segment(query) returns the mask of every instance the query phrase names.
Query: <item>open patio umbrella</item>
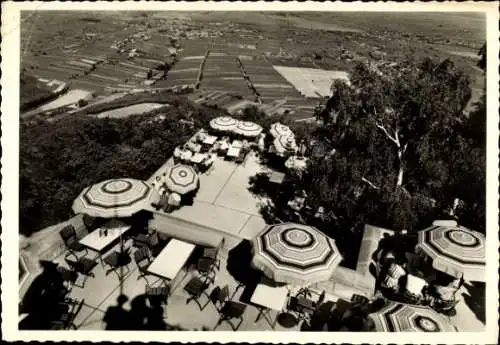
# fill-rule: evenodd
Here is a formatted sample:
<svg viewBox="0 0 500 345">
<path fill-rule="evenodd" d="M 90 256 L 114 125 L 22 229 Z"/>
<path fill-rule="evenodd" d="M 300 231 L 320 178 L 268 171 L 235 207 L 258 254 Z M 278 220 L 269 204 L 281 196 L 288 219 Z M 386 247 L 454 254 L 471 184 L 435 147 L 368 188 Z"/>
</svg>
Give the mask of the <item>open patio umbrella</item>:
<svg viewBox="0 0 500 345">
<path fill-rule="evenodd" d="M 281 156 L 283 156 L 287 153 L 295 153 L 297 149 L 297 144 L 296 146 L 295 138 L 292 136 L 282 135 L 275 139 L 273 143 L 277 154 Z"/>
<path fill-rule="evenodd" d="M 282 223 L 266 227 L 252 242 L 253 248 L 252 265 L 265 273 L 265 275 L 277 282 L 306 286 L 318 282 L 328 280 L 341 261 L 342 257 L 333 239 L 326 236 L 313 227 L 305 225 L 292 223 Z"/>
<path fill-rule="evenodd" d="M 194 168 L 188 165 L 181 164 L 177 164 L 169 169 L 166 174 L 165 179 L 166 184 L 167 188 L 171 191 L 182 195 L 190 192 L 194 190 L 198 187 L 199 178 Z"/>
<path fill-rule="evenodd" d="M 306 157 L 290 156 L 285 163 L 285 167 L 292 170 L 302 171 L 306 169 L 308 160 Z"/>
<path fill-rule="evenodd" d="M 263 130 L 263 128 L 259 125 L 255 123 L 247 121 L 239 121 L 234 130 L 235 133 L 246 137 L 250 137 L 254 138 L 258 136 Z"/>
<path fill-rule="evenodd" d="M 86 188 L 82 192 L 73 202 L 73 211 L 76 213 L 83 213 L 94 217 L 109 218 L 115 218 L 128 217 L 147 207 L 151 200 L 153 192 L 153 188 L 148 186 L 146 182 L 139 180 L 126 178 L 103 181 Z"/>
<path fill-rule="evenodd" d="M 417 248 L 432 259 L 432 265 L 435 269 L 457 278 L 463 277 L 465 280 L 476 281 L 485 281 L 485 268 L 486 264 L 485 243 L 485 239 L 484 235 L 475 231 L 459 226 L 450 227 L 448 226 L 433 226 L 419 232 Z"/>
<path fill-rule="evenodd" d="M 446 317 L 427 307 L 420 307 L 390 302 L 391 303 L 377 312 L 370 315 L 375 324 L 375 328 L 377 332 L 455 332 L 457 331 Z"/>
<path fill-rule="evenodd" d="M 228 132 L 229 131 L 233 131 L 238 123 L 238 120 L 228 116 L 222 116 L 212 119 L 210 122 L 210 127 L 215 130 L 218 131 Z"/>
<path fill-rule="evenodd" d="M 275 123 L 270 126 L 270 133 L 274 138 L 278 138 L 278 137 L 283 135 L 288 136 L 294 136 L 294 134 L 289 127 L 278 122 Z"/>
</svg>

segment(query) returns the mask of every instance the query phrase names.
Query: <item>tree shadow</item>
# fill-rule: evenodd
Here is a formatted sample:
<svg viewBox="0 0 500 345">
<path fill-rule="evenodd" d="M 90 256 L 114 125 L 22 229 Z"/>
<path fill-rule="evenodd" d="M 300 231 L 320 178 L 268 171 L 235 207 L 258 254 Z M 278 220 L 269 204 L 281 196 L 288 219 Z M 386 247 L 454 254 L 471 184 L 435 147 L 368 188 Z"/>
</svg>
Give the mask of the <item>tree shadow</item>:
<svg viewBox="0 0 500 345">
<path fill-rule="evenodd" d="M 473 282 L 471 283 L 465 283 L 464 286 L 467 290 L 468 294 L 464 293 L 462 295 L 464 302 L 467 306 L 474 314 L 478 320 L 480 320 L 483 324 L 486 322 L 485 307 L 486 309 L 485 302 L 485 283 L 479 282 Z"/>
<path fill-rule="evenodd" d="M 250 241 L 246 240 L 242 240 L 238 245 L 229 251 L 227 263 L 227 270 L 232 277 L 245 288 L 239 300 L 249 302 L 253 293 L 262 276 L 262 272 L 252 267 L 251 263 L 252 261 L 252 245 Z"/>
</svg>

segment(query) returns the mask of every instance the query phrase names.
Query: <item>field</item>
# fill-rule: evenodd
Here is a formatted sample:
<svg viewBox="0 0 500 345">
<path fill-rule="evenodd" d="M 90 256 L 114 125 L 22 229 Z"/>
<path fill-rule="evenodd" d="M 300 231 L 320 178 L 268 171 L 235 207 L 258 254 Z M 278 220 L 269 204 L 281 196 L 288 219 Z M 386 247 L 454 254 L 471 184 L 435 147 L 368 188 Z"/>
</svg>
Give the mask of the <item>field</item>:
<svg viewBox="0 0 500 345">
<path fill-rule="evenodd" d="M 474 100 L 482 93 L 485 75 L 476 67 L 477 51 L 485 39 L 485 19 L 473 13 L 428 13 L 424 16 L 417 13 L 399 13 L 388 21 L 386 13 L 320 12 L 255 12 L 242 14 L 238 12 L 170 12 L 145 13 L 133 12 L 47 12 L 39 13 L 23 12 L 23 24 L 21 30 L 21 62 L 25 72 L 38 78 L 68 82 L 70 88 L 84 90 L 100 95 L 137 89 L 162 88 L 196 84 L 202 66 L 200 89 L 188 98 L 199 103 L 227 108 L 236 106 L 243 99 L 262 102 L 262 106 L 270 113 L 291 112 L 291 116 L 298 119 L 311 117 L 319 98 L 328 94 L 330 74 L 349 72 L 356 62 L 368 63 L 377 68 L 390 65 L 396 67 L 408 56 L 417 59 L 428 57 L 441 60 L 448 58 L 470 75 Z M 174 46 L 178 57 L 164 79 L 163 64 L 172 63 L 170 51 Z M 279 66 L 278 71 L 292 71 L 284 67 L 304 69 L 282 75 L 272 66 Z M 208 50 L 210 54 L 203 60 Z"/>
<path fill-rule="evenodd" d="M 137 115 L 145 113 L 165 106 L 164 104 L 152 103 L 140 103 L 129 106 L 102 112 L 94 116 L 98 118 L 124 118 L 133 115 Z"/>
<path fill-rule="evenodd" d="M 316 98 L 327 97 L 330 95 L 330 87 L 335 79 L 340 79 L 348 82 L 348 75 L 346 72 L 338 71 L 331 71 L 319 69 L 301 68 L 278 66 L 273 66 L 276 70 L 294 86 L 300 93 L 306 97 Z"/>
</svg>

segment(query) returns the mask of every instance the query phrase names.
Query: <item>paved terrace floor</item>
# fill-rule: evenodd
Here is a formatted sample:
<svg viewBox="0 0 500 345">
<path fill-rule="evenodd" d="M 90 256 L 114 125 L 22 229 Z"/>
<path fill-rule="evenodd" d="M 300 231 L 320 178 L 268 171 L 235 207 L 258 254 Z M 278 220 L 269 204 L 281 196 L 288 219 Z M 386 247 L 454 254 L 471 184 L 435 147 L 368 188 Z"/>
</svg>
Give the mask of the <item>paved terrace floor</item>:
<svg viewBox="0 0 500 345">
<path fill-rule="evenodd" d="M 79 330 L 106 330 L 106 325 L 104 318 L 109 307 L 116 306 L 118 296 L 123 293 L 128 299 L 124 306 L 125 311 L 131 311 L 131 302 L 136 298 L 144 294 L 146 285 L 144 279 L 137 279 L 139 273 L 133 261 L 129 265 L 130 271 L 120 279 L 118 273 L 105 274 L 106 269 L 99 264 L 92 270 L 96 277 L 88 278 L 84 288 L 74 286 L 69 296 L 80 300 L 85 298 L 85 304 L 75 320 L 75 324 Z M 183 289 L 191 277 L 197 273 L 193 271 L 180 273 L 174 284 L 174 288 L 163 311 L 163 317 L 168 326 L 181 330 L 205 330 L 232 331 L 231 326 L 225 322 L 217 326 L 219 316 L 215 307 L 211 302 L 201 311 L 195 302 L 186 303 L 189 296 Z M 237 289 L 238 283 L 228 271 L 227 266 L 228 251 L 224 250 L 220 253 L 221 263 L 214 282 L 207 290 L 208 294 L 217 286 L 228 285 L 233 300 L 246 303 L 247 307 L 243 315 L 244 320 L 238 331 L 273 331 L 270 325 L 263 319 L 255 322 L 258 312 L 257 307 L 248 302 L 249 297 L 245 295 L 244 288 Z M 450 322 L 456 326 L 459 331 L 480 331 L 484 329 L 484 324 L 479 321 L 463 300 L 457 306 L 457 315 L 449 318 Z M 292 327 L 284 328 L 278 321 L 274 331 L 299 331 L 302 324 L 296 324 Z M 339 298 L 327 291 L 326 301 L 335 301 Z M 66 266 L 61 256 L 54 261 Z M 204 295 L 200 300 L 202 305 L 209 300 Z M 275 311 L 271 311 L 271 316 L 273 320 L 277 315 Z M 149 283 L 154 283 L 155 279 L 148 276 Z M 462 294 L 457 294 L 462 297 L 466 292 L 464 288 Z M 117 244 L 113 250 L 120 250 Z"/>
<path fill-rule="evenodd" d="M 107 326 L 103 320 L 108 308 L 116 305 L 118 296 L 123 293 L 129 299 L 124 306 L 125 310 L 131 310 L 131 301 L 145 292 L 146 282 L 142 279 L 137 279 L 139 272 L 132 261 L 129 265 L 130 272 L 124 276 L 121 285 L 118 274 L 112 272 L 106 276 L 104 268 L 99 263 L 93 270 L 95 277 L 88 278 L 84 288 L 73 287 L 69 297 L 80 299 L 85 299 L 85 303 L 75 322 L 78 329 L 83 330 L 104 330 Z M 186 305 L 186 301 L 190 296 L 182 289 L 194 274 L 198 274 L 191 271 L 185 275 L 181 272 L 166 306 L 163 311 L 164 320 L 169 326 L 179 327 L 183 330 L 209 330 L 232 331 L 231 326 L 225 322 L 216 327 L 219 317 L 214 305 L 210 303 L 201 311 L 196 303 L 192 301 Z M 236 290 L 238 284 L 226 269 L 227 252 L 221 252 L 221 268 L 217 273 L 215 281 L 208 289 L 208 294 L 216 286 L 229 285 L 230 296 L 236 291 L 231 300 L 239 301 L 244 290 L 243 288 Z M 248 304 L 243 316 L 244 320 L 239 330 L 244 331 L 258 331 L 273 330 L 264 319 L 254 322 L 259 311 L 255 306 Z M 300 330 L 300 324 L 290 328 L 283 328 L 278 322 L 275 331 L 296 331 Z M 202 306 L 208 299 L 204 295 L 200 300 Z M 155 278 L 148 277 L 150 283 L 155 281 Z M 58 263 L 65 265 L 62 259 L 57 260 Z M 272 312 L 271 316 L 276 317 L 276 313 Z M 334 296 L 327 296 L 333 300 Z M 118 251 L 118 245 L 114 248 Z"/>
<path fill-rule="evenodd" d="M 264 201 L 255 196 L 248 190 L 250 178 L 258 173 L 270 170 L 260 164 L 257 156 L 251 151 L 243 164 L 238 164 L 233 161 L 227 161 L 222 157 L 216 157 L 213 169 L 207 173 L 200 174 L 200 186 L 195 199 L 193 205 L 184 205 L 179 209 L 167 214 L 150 209 L 151 212 L 186 221 L 198 223 L 227 235 L 241 239 L 252 239 L 265 226 L 265 222 L 259 213 L 259 204 Z M 161 174 L 174 164 L 172 158 L 168 160 L 147 182 L 153 182 L 156 177 Z"/>
</svg>

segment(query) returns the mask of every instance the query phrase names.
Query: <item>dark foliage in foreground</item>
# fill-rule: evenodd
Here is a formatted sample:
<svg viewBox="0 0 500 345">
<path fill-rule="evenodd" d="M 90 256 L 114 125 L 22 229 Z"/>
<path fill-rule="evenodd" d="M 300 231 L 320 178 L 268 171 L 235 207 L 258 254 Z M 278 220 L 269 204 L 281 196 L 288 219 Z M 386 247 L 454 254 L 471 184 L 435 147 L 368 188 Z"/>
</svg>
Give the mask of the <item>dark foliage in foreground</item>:
<svg viewBox="0 0 500 345">
<path fill-rule="evenodd" d="M 72 215 L 71 207 L 73 201 L 86 186 L 111 178 L 127 177 L 141 179 L 146 179 L 171 156 L 174 148 L 188 139 L 199 128 L 207 125 L 210 119 L 220 113 L 209 108 L 196 108 L 179 97 L 177 104 L 155 110 L 146 114 L 133 116 L 123 119 L 98 119 L 83 115 L 62 118 L 56 123 L 40 120 L 35 123 L 21 122 L 20 134 L 20 233 L 27 235 L 45 227 L 67 219 Z M 167 120 L 155 119 L 155 115 L 164 114 Z"/>
</svg>

